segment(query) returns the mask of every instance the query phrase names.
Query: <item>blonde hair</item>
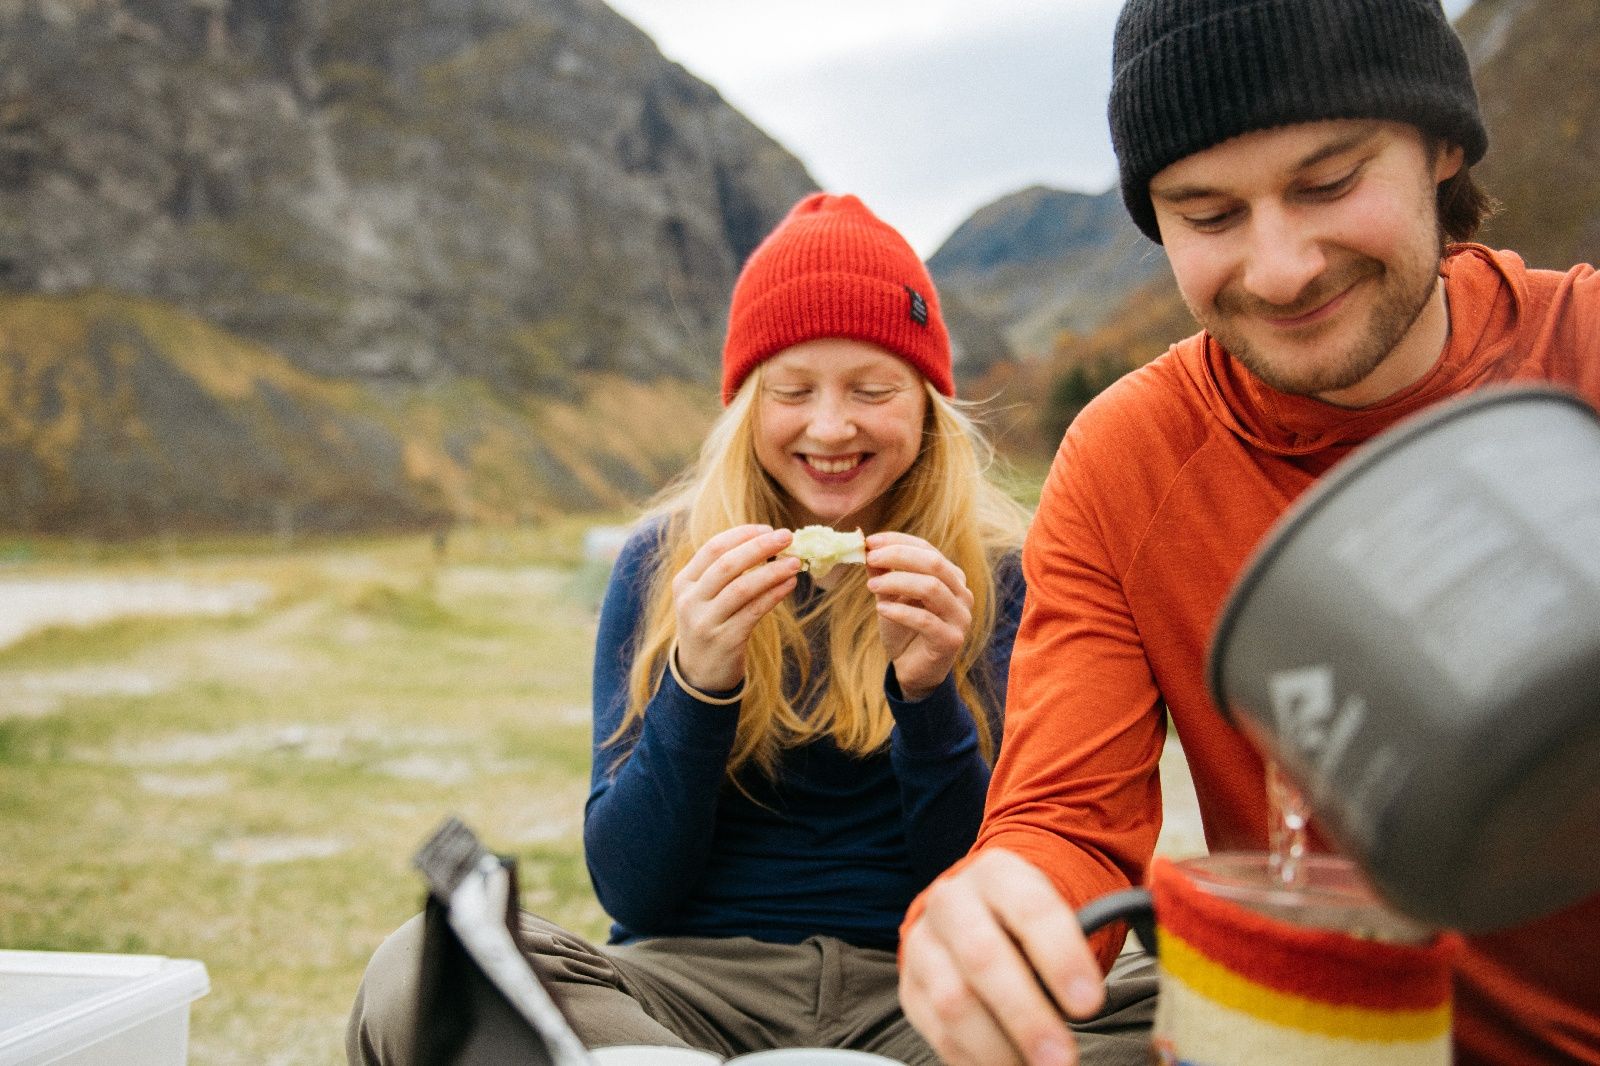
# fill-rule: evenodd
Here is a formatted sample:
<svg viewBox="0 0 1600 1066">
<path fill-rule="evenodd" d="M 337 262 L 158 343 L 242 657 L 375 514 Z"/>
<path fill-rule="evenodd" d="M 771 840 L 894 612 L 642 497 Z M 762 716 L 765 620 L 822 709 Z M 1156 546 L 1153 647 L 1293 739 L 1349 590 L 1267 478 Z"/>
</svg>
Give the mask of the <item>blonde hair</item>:
<svg viewBox="0 0 1600 1066">
<path fill-rule="evenodd" d="M 845 576 L 798 611 L 788 598 L 757 623 L 748 644 L 744 693 L 728 773 L 731 778 L 751 762 L 770 776 L 781 750 L 827 734 L 845 752 L 864 756 L 887 743 L 893 723 L 882 687 L 887 661 L 876 631 L 875 599 L 866 587 L 864 567 L 848 567 Z M 992 761 L 996 743 L 986 711 L 997 708 L 1004 694 L 982 675 L 983 656 L 995 622 L 995 561 L 1020 546 L 1028 518 L 1026 510 L 986 477 L 994 459 L 992 449 L 960 405 L 923 383 L 929 398 L 920 453 L 905 474 L 886 491 L 883 527 L 925 538 L 964 571 L 974 599 L 972 626 L 952 668 L 957 688 L 973 716 L 984 758 Z M 696 462 L 657 498 L 644 517 L 664 522 L 658 563 L 650 582 L 629 681 L 628 709 L 608 744 L 618 744 L 633 731 L 662 681 L 676 634 L 671 581 L 703 543 L 724 529 L 747 523 L 789 526 L 788 499 L 756 459 L 757 397 L 764 367 L 756 368 L 712 427 Z M 816 670 L 807 632 L 823 626 L 824 669 Z M 813 695 L 817 703 L 808 715 L 800 714 Z"/>
</svg>

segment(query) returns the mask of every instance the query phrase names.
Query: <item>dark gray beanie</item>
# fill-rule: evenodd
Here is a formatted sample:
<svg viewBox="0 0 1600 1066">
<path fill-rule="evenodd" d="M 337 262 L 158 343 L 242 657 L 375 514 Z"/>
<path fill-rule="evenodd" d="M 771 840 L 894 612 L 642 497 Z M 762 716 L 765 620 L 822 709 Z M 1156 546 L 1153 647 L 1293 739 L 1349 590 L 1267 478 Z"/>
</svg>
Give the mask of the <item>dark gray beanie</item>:
<svg viewBox="0 0 1600 1066">
<path fill-rule="evenodd" d="M 1339 118 L 1374 118 L 1407 122 L 1463 148 L 1469 167 L 1485 155 L 1487 140 L 1465 52 L 1438 0 L 1128 0 L 1121 11 L 1114 38 L 1112 87 L 1108 111 L 1124 201 L 1135 222 L 1152 240 L 1161 241 L 1147 185 L 1158 172 L 1180 159 L 1246 132 L 1303 122 Z"/>
</svg>

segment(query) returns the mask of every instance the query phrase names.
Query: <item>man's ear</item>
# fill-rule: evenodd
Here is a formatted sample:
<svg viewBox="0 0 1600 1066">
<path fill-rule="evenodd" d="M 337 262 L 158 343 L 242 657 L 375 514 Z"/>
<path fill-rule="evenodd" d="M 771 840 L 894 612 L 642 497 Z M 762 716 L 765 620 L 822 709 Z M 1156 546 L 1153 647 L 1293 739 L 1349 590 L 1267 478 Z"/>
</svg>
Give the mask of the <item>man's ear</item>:
<svg viewBox="0 0 1600 1066">
<path fill-rule="evenodd" d="M 1435 185 L 1441 184 L 1455 177 L 1463 169 L 1465 153 L 1461 145 L 1439 140 L 1436 145 L 1434 162 Z"/>
</svg>

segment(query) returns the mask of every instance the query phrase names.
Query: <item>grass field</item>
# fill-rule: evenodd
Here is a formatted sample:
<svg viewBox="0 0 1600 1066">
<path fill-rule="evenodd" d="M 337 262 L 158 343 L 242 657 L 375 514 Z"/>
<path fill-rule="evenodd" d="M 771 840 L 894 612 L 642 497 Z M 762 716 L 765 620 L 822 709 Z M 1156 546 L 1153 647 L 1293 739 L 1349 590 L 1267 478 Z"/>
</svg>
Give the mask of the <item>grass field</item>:
<svg viewBox="0 0 1600 1066">
<path fill-rule="evenodd" d="M 441 559 L 427 538 L 322 545 L 283 552 L 270 545 L 150 546 L 113 552 L 63 545 L 13 545 L 0 553 L 0 613 L 6 580 L 178 581 L 200 586 L 247 584 L 271 590 L 252 610 L 225 617 L 124 618 L 84 628 L 45 629 L 0 649 L 0 947 L 148 953 L 203 960 L 213 987 L 191 1012 L 192 1064 L 341 1063 L 344 1020 L 365 961 L 382 937 L 417 909 L 423 895 L 408 859 L 445 814 L 458 813 L 495 849 L 518 856 L 525 904 L 582 933 L 600 936 L 605 926 L 581 865 L 579 827 L 588 771 L 589 663 L 603 569 L 580 560 L 581 520 L 543 530 L 454 535 Z"/>
<path fill-rule="evenodd" d="M 254 607 L 229 616 L 123 617 L 86 627 L 45 629 L 0 648 L 0 948 L 161 954 L 204 961 L 213 987 L 192 1009 L 190 1062 L 198 1066 L 341 1063 L 344 1021 L 363 967 L 379 940 L 419 908 L 423 891 L 408 859 L 446 814 L 459 814 L 492 848 L 518 857 L 524 905 L 588 937 L 602 937 L 605 924 L 580 859 L 580 818 L 587 787 L 591 643 L 606 568 L 581 558 L 585 518 L 533 530 L 455 533 L 441 557 L 427 537 L 325 544 L 288 549 L 270 544 L 156 544 L 112 550 L 76 544 L 0 544 L 0 617 L 8 588 L 92 581 L 98 587 L 254 588 Z M 1163 851 L 1202 849 L 1189 788 L 1168 777 L 1170 810 Z M 1165 762 L 1168 773 L 1184 773 L 1180 756 Z"/>
</svg>

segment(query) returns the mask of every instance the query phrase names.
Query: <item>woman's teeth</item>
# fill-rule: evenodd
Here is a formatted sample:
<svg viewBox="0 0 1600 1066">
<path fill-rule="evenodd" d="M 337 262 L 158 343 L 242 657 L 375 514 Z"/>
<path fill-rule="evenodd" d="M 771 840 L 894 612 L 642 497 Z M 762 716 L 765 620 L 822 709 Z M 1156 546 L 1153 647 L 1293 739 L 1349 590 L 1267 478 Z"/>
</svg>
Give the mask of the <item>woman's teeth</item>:
<svg viewBox="0 0 1600 1066">
<path fill-rule="evenodd" d="M 826 458 L 814 456 L 806 456 L 805 461 L 812 467 L 820 472 L 831 474 L 840 473 L 850 470 L 860 463 L 861 457 L 857 455 L 843 458 Z"/>
</svg>

